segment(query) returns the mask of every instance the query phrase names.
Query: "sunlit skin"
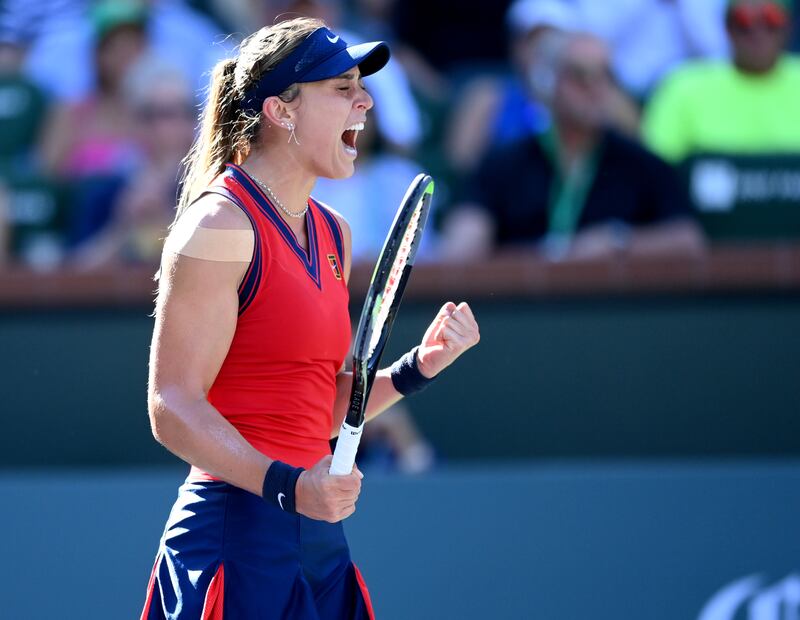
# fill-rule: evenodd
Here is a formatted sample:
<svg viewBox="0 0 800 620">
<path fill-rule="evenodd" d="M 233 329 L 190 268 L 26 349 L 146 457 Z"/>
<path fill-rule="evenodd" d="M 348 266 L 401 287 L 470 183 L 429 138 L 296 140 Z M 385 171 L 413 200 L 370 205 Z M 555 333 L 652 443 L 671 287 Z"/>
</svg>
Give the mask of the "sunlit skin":
<svg viewBox="0 0 800 620">
<path fill-rule="evenodd" d="M 300 94 L 288 104 L 276 97 L 269 97 L 262 105 L 263 119 L 261 148 L 255 148 L 243 164 L 246 169 L 268 184 L 283 204 L 296 213 L 302 210 L 310 194 L 317 177 L 346 178 L 353 174 L 356 156 L 346 151 L 342 138 L 344 131 L 355 123 L 367 122 L 367 113 L 373 106 L 373 99 L 365 89 L 357 67 L 332 79 L 300 84 Z M 302 220 L 288 222 L 299 235 L 304 235 Z M 293 123 L 298 144 L 291 139 L 286 123 Z"/>
<path fill-rule="evenodd" d="M 215 262 L 165 252 L 163 259 L 150 366 L 149 412 L 155 438 L 184 460 L 238 487 L 259 494 L 271 459 L 251 446 L 233 425 L 211 406 L 206 397 L 225 358 L 237 327 L 238 287 L 250 262 Z M 346 178 L 353 174 L 357 153 L 345 146 L 343 136 L 348 127 L 365 122 L 373 104 L 356 68 L 328 80 L 299 84 L 299 95 L 288 104 L 275 95 L 263 101 L 260 132 L 248 156 L 240 163 L 246 171 L 268 185 L 286 209 L 301 214 L 317 177 Z M 418 350 L 419 371 L 428 378 L 437 375 L 479 340 L 479 327 L 467 303 L 446 302 L 428 328 Z M 330 476 L 330 454 L 299 476 L 296 489 L 297 512 L 311 518 L 336 522 L 352 514 L 361 488 L 361 473 L 356 469 L 348 476 Z M 251 230 L 250 220 L 238 207 L 214 194 L 207 194 L 192 205 L 199 227 L 229 230 Z M 386 368 L 375 377 L 365 417 L 370 419 L 401 399 Z M 331 434 L 335 437 L 346 414 L 353 374 L 342 371 L 337 375 Z M 302 247 L 308 247 L 306 218 L 281 215 Z M 345 220 L 335 213 L 342 229 L 344 250 L 344 280 L 349 280 L 351 249 L 350 229 Z M 296 144 L 287 125 L 295 125 Z M 345 137 L 353 147 L 353 135 Z"/>
<path fill-rule="evenodd" d="M 302 146 L 305 139 L 308 143 L 306 167 L 316 176 L 335 178 L 346 178 L 353 174 L 355 157 L 343 148 L 342 131 L 356 123 L 367 122 L 367 111 L 373 107 L 373 99 L 365 89 L 357 68 L 331 80 L 309 83 L 301 86 L 300 101 L 296 120 L 298 140 Z"/>
</svg>

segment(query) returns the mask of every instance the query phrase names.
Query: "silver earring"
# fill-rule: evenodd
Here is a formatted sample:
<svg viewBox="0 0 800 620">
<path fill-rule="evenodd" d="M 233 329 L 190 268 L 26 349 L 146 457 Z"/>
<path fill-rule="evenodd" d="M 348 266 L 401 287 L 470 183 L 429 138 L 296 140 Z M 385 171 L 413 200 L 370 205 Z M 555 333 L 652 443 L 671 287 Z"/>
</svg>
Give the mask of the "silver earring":
<svg viewBox="0 0 800 620">
<path fill-rule="evenodd" d="M 295 127 L 294 123 L 285 123 L 284 126 L 289 129 L 290 133 L 287 143 L 288 143 L 294 140 L 295 144 L 299 145 L 300 144 L 296 136 L 295 131 Z"/>
</svg>

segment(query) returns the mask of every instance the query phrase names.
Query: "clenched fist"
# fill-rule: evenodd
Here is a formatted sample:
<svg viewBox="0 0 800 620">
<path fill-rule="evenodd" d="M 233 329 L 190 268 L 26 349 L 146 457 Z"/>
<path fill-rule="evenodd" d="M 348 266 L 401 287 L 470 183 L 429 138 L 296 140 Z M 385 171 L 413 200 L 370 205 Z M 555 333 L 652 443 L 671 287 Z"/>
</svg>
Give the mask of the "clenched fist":
<svg viewBox="0 0 800 620">
<path fill-rule="evenodd" d="M 334 523 L 342 520 L 354 513 L 356 502 L 360 493 L 363 475 L 355 465 L 349 475 L 341 476 L 329 474 L 332 455 L 327 455 L 310 469 L 303 472 L 297 480 L 295 495 L 295 503 L 297 512 L 313 519 Z"/>
<path fill-rule="evenodd" d="M 452 363 L 464 352 L 478 343 L 480 339 L 479 326 L 468 304 L 464 302 L 457 305 L 452 302 L 447 302 L 441 309 L 426 331 L 417 353 L 419 370 L 425 376 L 431 379 Z"/>
</svg>

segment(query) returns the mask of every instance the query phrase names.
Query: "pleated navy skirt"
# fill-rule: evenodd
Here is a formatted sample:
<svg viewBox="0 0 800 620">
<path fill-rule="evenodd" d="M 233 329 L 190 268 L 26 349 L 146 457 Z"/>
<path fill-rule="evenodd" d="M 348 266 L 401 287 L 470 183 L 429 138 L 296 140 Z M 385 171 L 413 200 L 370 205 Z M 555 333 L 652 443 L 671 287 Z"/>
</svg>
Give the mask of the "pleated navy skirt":
<svg viewBox="0 0 800 620">
<path fill-rule="evenodd" d="M 164 531 L 148 586 L 142 620 L 374 620 L 370 598 L 360 573 L 352 562 L 341 523 L 332 524 L 286 513 L 253 494 L 221 481 L 188 481 L 181 486 Z"/>
</svg>

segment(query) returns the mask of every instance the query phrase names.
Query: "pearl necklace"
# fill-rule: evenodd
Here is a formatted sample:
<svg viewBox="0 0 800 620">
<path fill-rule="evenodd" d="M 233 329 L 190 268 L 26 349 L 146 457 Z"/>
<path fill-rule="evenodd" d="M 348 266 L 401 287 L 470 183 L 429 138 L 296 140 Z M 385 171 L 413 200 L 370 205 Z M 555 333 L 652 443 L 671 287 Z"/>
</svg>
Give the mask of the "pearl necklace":
<svg viewBox="0 0 800 620">
<path fill-rule="evenodd" d="M 295 212 L 291 211 L 284 206 L 271 189 L 271 188 L 250 172 L 248 172 L 249 176 L 262 188 L 267 192 L 271 199 L 280 209 L 284 213 L 288 216 L 294 218 L 302 218 L 308 210 L 309 206 L 308 201 L 307 201 L 304 209 L 299 212 Z"/>
</svg>

